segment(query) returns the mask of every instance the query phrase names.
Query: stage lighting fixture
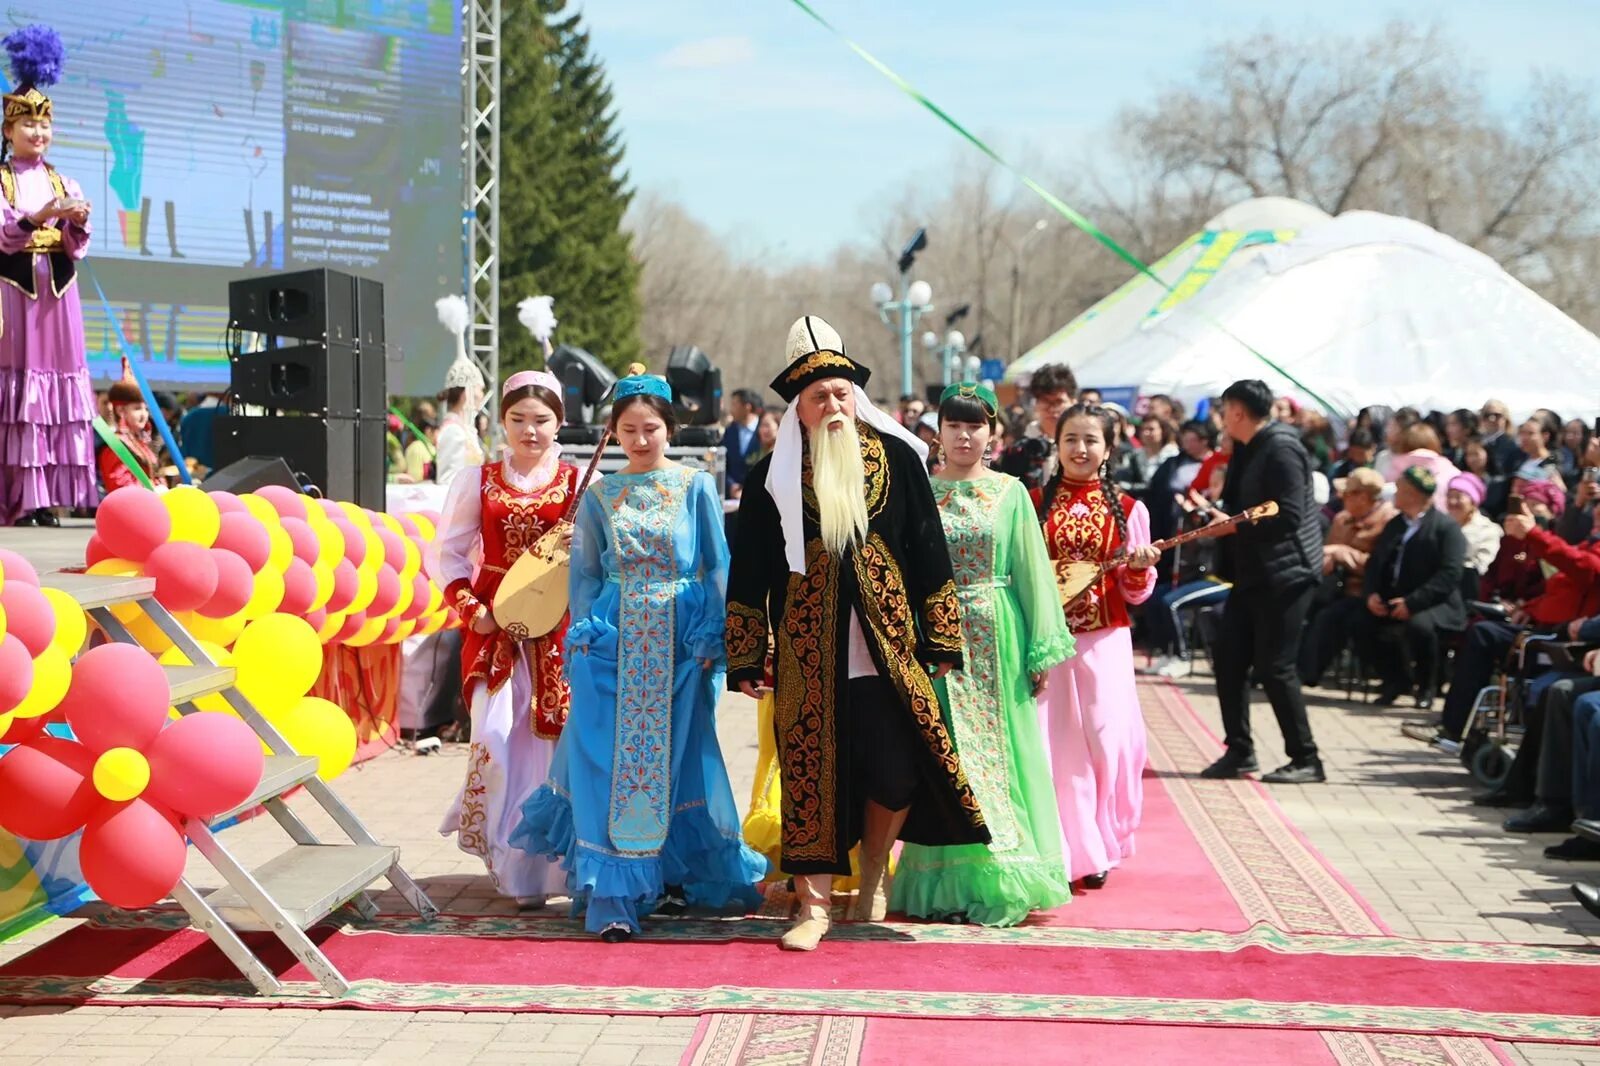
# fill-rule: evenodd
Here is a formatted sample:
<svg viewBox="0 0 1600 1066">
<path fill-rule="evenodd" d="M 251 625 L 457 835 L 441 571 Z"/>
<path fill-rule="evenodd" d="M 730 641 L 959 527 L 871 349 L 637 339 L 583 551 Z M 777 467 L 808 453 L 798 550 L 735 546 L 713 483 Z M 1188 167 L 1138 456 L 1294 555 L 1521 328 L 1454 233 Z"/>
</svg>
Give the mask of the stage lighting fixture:
<svg viewBox="0 0 1600 1066">
<path fill-rule="evenodd" d="M 665 376 L 673 392 L 673 402 L 680 424 L 687 426 L 713 425 L 720 421 L 722 401 L 721 373 L 702 349 L 692 345 L 674 346 L 670 351 Z"/>
<path fill-rule="evenodd" d="M 926 228 L 919 228 L 908 242 L 901 254 L 898 263 L 899 272 L 904 274 L 909 272 L 917 254 L 927 247 Z"/>
<path fill-rule="evenodd" d="M 587 425 L 592 421 L 595 409 L 617 382 L 616 375 L 594 355 L 580 348 L 562 345 L 551 354 L 547 362 L 547 369 L 563 383 L 564 423 L 568 425 Z"/>
</svg>

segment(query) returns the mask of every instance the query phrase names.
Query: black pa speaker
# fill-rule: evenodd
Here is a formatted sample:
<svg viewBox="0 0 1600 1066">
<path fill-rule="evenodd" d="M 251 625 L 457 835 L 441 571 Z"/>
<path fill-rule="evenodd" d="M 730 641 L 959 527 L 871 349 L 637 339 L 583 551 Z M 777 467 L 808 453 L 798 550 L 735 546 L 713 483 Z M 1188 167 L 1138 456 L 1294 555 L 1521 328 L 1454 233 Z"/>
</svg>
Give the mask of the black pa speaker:
<svg viewBox="0 0 1600 1066">
<path fill-rule="evenodd" d="M 358 336 L 358 278 L 338 271 L 320 268 L 306 271 L 274 274 L 231 282 L 229 286 L 230 325 L 237 329 L 271 337 L 354 343 Z"/>
<path fill-rule="evenodd" d="M 283 458 L 276 456 L 247 456 L 209 474 L 204 480 L 204 488 L 208 491 L 225 491 L 237 494 L 249 493 L 270 485 L 284 486 L 298 492 L 304 490 Z"/>
<path fill-rule="evenodd" d="M 246 457 L 279 457 L 291 471 L 295 481 L 330 499 L 354 502 L 367 509 L 385 510 L 385 422 L 380 418 L 339 419 L 310 415 L 257 416 L 218 416 L 213 423 L 213 449 L 217 463 L 224 467 Z"/>
<path fill-rule="evenodd" d="M 344 343 L 328 344 L 316 343 L 230 354 L 232 394 L 238 402 L 278 411 L 320 415 L 339 418 L 356 418 L 363 412 L 359 387 L 365 375 L 357 347 Z"/>
</svg>

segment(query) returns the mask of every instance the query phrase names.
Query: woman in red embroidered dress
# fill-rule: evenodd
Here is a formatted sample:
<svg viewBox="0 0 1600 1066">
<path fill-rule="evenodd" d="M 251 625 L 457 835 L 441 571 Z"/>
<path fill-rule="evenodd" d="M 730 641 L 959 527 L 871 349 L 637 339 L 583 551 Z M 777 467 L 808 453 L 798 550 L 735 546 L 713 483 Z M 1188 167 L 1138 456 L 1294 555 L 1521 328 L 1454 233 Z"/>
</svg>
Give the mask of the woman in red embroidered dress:
<svg viewBox="0 0 1600 1066">
<path fill-rule="evenodd" d="M 124 357 L 122 378 L 110 386 L 108 397 L 112 408 L 115 433 L 152 483 L 164 487 L 159 478 L 159 461 L 152 441 L 151 416 L 143 394 Z M 140 484 L 138 477 L 109 446 L 98 452 L 97 464 L 103 486 L 108 493 L 118 488 Z"/>
<path fill-rule="evenodd" d="M 547 896 L 564 892 L 565 876 L 557 864 L 509 846 L 508 838 L 520 819 L 521 805 L 547 777 L 555 744 L 566 719 L 570 695 L 561 664 L 566 620 L 548 636 L 517 642 L 496 625 L 489 607 L 508 568 L 565 514 L 580 481 L 577 469 L 559 461 L 560 447 L 554 439 L 562 420 L 560 383 L 549 373 L 528 371 L 511 376 L 503 390 L 499 409 L 510 451 L 503 461 L 462 469 L 451 482 L 443 513 L 433 574 L 464 621 L 463 686 L 473 725 L 468 777 L 439 830 L 444 834 L 457 833 L 460 849 L 483 858 L 495 889 L 526 907 L 542 906 Z"/>
<path fill-rule="evenodd" d="M 1103 562 L 1126 557 L 1067 610 L 1067 620 L 1076 640 L 1077 654 L 1052 669 L 1038 709 L 1052 768 L 1071 879 L 1093 889 L 1103 886 L 1111 868 L 1133 853 L 1134 833 L 1140 821 L 1146 736 L 1135 683 L 1128 605 L 1145 602 L 1154 590 L 1153 567 L 1160 554 L 1150 547 L 1149 518 L 1144 505 L 1114 488 L 1108 463 L 1116 423 L 1112 413 L 1097 405 L 1077 404 L 1063 414 L 1057 428 L 1058 470 L 1043 490 L 1041 509 L 1047 548 L 1057 566 L 1070 561 Z"/>
</svg>

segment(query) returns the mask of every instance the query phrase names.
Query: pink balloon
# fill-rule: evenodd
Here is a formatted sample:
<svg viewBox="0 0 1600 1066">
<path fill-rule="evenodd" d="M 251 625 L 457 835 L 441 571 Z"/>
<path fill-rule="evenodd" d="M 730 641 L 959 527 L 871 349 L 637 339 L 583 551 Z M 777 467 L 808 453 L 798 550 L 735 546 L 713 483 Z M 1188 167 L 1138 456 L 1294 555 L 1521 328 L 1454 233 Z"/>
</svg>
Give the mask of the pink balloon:
<svg viewBox="0 0 1600 1066">
<path fill-rule="evenodd" d="M 40 583 L 37 571 L 24 557 L 10 549 L 0 548 L 0 570 L 3 570 L 3 579 L 7 582 L 17 581 L 37 587 Z"/>
<path fill-rule="evenodd" d="M 368 621 L 367 612 L 361 611 L 348 616 L 338 633 L 334 637 L 332 643 L 341 643 L 353 637 Z"/>
<path fill-rule="evenodd" d="M 74 662 L 70 685 L 61 705 L 66 720 L 84 746 L 97 753 L 117 747 L 130 747 L 143 751 L 161 731 L 172 698 L 163 667 L 147 652 L 134 644 L 110 643 L 88 650 Z"/>
<path fill-rule="evenodd" d="M 384 615 L 390 612 L 398 602 L 401 592 L 400 580 L 397 573 L 386 564 L 378 570 L 376 583 L 377 591 L 373 601 L 367 609 L 367 614 L 374 617 Z"/>
<path fill-rule="evenodd" d="M 0 761 L 0 826 L 16 836 L 42 841 L 63 838 L 83 826 L 90 814 L 102 800 L 92 783 L 92 771 L 96 756 L 80 744 L 52 736 L 39 736 L 10 750 Z"/>
<path fill-rule="evenodd" d="M 234 493 L 221 490 L 209 490 L 208 493 L 222 515 L 233 513 L 250 513 L 243 501 Z"/>
<path fill-rule="evenodd" d="M 185 838 L 171 817 L 140 797 L 125 804 L 110 805 L 95 812 L 87 824 L 80 846 L 80 868 L 88 885 L 104 902 L 127 909 L 143 909 L 161 900 L 171 892 L 183 874 L 187 849 Z"/>
<path fill-rule="evenodd" d="M 266 527 L 260 520 L 247 511 L 224 513 L 221 518 L 220 527 L 213 547 L 233 552 L 248 564 L 252 573 L 260 572 L 268 563 L 271 551 L 271 540 Z"/>
<path fill-rule="evenodd" d="M 257 490 L 255 494 L 268 502 L 281 517 L 292 517 L 302 521 L 306 519 L 307 498 L 302 494 L 281 485 L 269 485 Z"/>
<path fill-rule="evenodd" d="M 385 554 L 385 565 L 394 569 L 397 573 L 403 568 L 406 556 L 405 549 L 405 540 L 397 533 L 385 526 L 377 529 L 377 535 L 384 548 Z"/>
<path fill-rule="evenodd" d="M 304 615 L 305 620 L 312 628 L 320 633 L 327 620 L 327 610 L 319 608 Z"/>
<path fill-rule="evenodd" d="M 35 658 L 49 647 L 55 631 L 55 616 L 49 602 L 38 587 L 18 581 L 6 580 L 0 587 L 0 605 L 5 611 L 8 635 L 16 637 L 26 648 L 31 659 Z"/>
<path fill-rule="evenodd" d="M 285 516 L 282 520 L 283 527 L 290 537 L 293 547 L 294 557 L 302 560 L 308 564 L 314 564 L 318 558 L 320 547 L 318 537 L 305 520 Z"/>
<path fill-rule="evenodd" d="M 360 530 L 352 523 L 347 520 L 335 520 L 333 523 L 343 535 L 345 547 L 344 557 L 355 567 L 361 566 L 365 559 L 367 548 L 366 539 Z"/>
<path fill-rule="evenodd" d="M 336 501 L 323 497 L 314 499 L 314 505 L 318 506 L 326 516 L 332 519 L 343 519 L 347 517 L 344 511 Z"/>
<path fill-rule="evenodd" d="M 210 550 L 195 543 L 177 541 L 164 544 L 152 551 L 144 564 L 144 574 L 156 580 L 155 598 L 170 611 L 192 611 L 208 603 L 216 593 L 219 577 L 217 567 Z"/>
<path fill-rule="evenodd" d="M 276 611 L 280 613 L 300 616 L 308 612 L 316 597 L 317 589 L 316 578 L 311 566 L 300 558 L 293 558 L 284 574 L 285 593 Z"/>
<path fill-rule="evenodd" d="M 104 545 L 118 557 L 141 563 L 155 548 L 169 539 L 171 532 L 171 518 L 157 494 L 140 486 L 128 486 L 112 491 L 102 500 L 96 513 L 96 530 Z"/>
<path fill-rule="evenodd" d="M 101 561 L 108 558 L 115 558 L 114 554 L 105 545 L 98 534 L 92 534 L 85 550 L 85 566 L 92 566 Z"/>
<path fill-rule="evenodd" d="M 260 742 L 253 730 L 240 719 L 225 714 L 195 713 L 167 725 L 145 753 L 150 767 L 150 780 L 145 795 L 153 801 L 184 816 L 207 818 L 230 809 L 247 799 L 261 778 L 264 765 Z"/>
<path fill-rule="evenodd" d="M 248 563 L 233 551 L 217 548 L 211 548 L 211 558 L 217 573 L 217 585 L 213 596 L 197 609 L 200 615 L 210 618 L 226 618 L 243 609 L 248 602 L 253 591 L 254 576 Z"/>
<path fill-rule="evenodd" d="M 26 644 L 13 633 L 7 633 L 0 641 L 0 713 L 4 713 L 17 706 L 30 691 L 33 683 L 33 657 Z M 0 743 L 16 743 L 8 730 L 6 737 L 0 739 Z"/>
<path fill-rule="evenodd" d="M 386 643 L 393 639 L 397 634 L 402 623 L 401 619 L 397 618 L 390 618 L 387 622 L 381 634 L 375 639 L 374 643 Z"/>
<path fill-rule="evenodd" d="M 412 598 L 410 603 L 400 616 L 402 620 L 407 621 L 415 620 L 424 612 L 429 602 L 431 589 L 430 582 L 424 573 L 419 572 L 412 578 Z"/>
<path fill-rule="evenodd" d="M 422 531 L 420 527 L 411 513 L 403 513 L 395 516 L 402 527 L 406 532 L 406 536 L 414 538 L 420 538 Z"/>
<path fill-rule="evenodd" d="M 355 565 L 346 559 L 336 564 L 333 571 L 334 589 L 329 601 L 325 606 L 328 611 L 336 613 L 341 611 L 352 602 L 358 592 L 359 576 Z"/>
</svg>

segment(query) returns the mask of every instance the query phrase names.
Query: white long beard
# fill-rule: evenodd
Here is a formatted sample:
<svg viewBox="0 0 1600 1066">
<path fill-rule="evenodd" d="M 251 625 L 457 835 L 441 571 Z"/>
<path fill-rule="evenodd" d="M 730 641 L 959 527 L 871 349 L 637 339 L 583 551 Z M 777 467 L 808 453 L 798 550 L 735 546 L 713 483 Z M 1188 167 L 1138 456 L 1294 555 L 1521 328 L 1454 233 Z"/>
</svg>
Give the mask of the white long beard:
<svg viewBox="0 0 1600 1066">
<path fill-rule="evenodd" d="M 824 545 L 831 555 L 840 556 L 851 546 L 864 543 L 868 529 L 868 516 L 865 495 L 865 471 L 857 428 L 853 420 L 837 415 L 842 424 L 838 429 L 831 429 L 827 421 L 810 434 L 809 445 L 812 462 L 812 486 L 817 500 L 821 533 Z"/>
</svg>

